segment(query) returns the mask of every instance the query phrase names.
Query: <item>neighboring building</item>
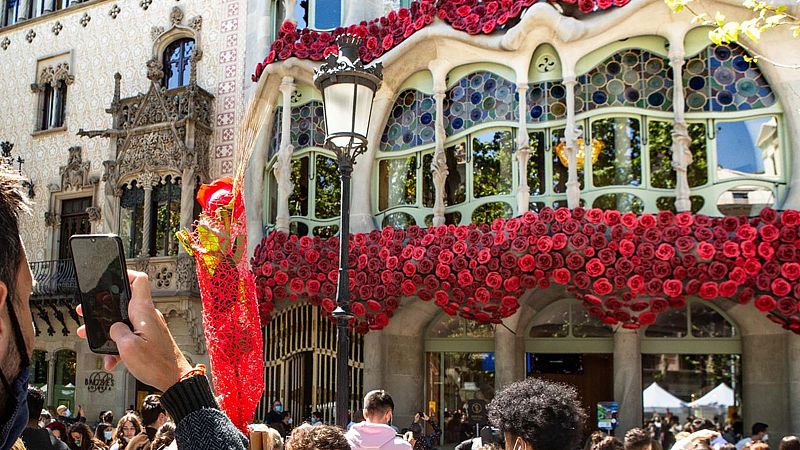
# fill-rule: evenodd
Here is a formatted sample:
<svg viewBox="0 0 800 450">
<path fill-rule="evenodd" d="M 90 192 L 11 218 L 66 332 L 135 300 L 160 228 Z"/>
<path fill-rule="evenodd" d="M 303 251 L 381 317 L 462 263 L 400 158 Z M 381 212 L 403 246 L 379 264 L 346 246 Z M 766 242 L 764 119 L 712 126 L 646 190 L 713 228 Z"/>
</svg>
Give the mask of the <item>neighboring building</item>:
<svg viewBox="0 0 800 450">
<path fill-rule="evenodd" d="M 198 212 L 193 198 L 198 183 L 233 171 L 237 124 L 244 108 L 243 88 L 251 83 L 244 67 L 245 0 L 177 2 L 172 0 L 4 0 L 0 20 L 0 64 L 6 71 L 0 82 L 0 103 L 4 113 L 0 128 L 4 157 L 24 160 L 20 171 L 31 182 L 30 193 L 35 203 L 32 216 L 22 218 L 22 235 L 37 285 L 31 301 L 37 335 L 30 383 L 47 390 L 47 405 L 85 406 L 90 421 L 95 420 L 99 411 L 111 409 L 119 416 L 129 405 L 140 405 L 142 397 L 154 389 L 137 382 L 122 365 L 110 373 L 103 371 L 101 356 L 92 353 L 75 332 L 80 321 L 75 312 L 75 275 L 67 238 L 76 233 L 117 233 L 123 238 L 129 267 L 149 273 L 156 305 L 163 312 L 179 345 L 192 362 L 208 362 L 194 264 L 175 240 L 174 231 L 190 225 Z"/>
<path fill-rule="evenodd" d="M 755 215 L 765 206 L 800 209 L 796 172 L 800 171 L 800 100 L 798 71 L 767 63 L 800 64 L 797 42 L 787 31 L 767 34 L 752 49 L 765 57 L 748 63 L 746 49 L 737 45 L 714 45 L 687 15 L 674 15 L 661 0 L 638 0 L 617 8 L 580 15 L 574 5 L 541 3 L 528 7 L 517 21 L 491 34 L 468 35 L 439 19 L 383 53 L 384 81 L 374 101 L 367 152 L 359 158 L 353 176 L 351 220 L 353 232 L 367 232 L 380 227 L 484 222 L 550 206 L 582 206 L 640 213 L 668 209 L 713 215 Z M 641 391 L 654 381 L 686 402 L 697 399 L 723 382 L 732 388 L 747 426 L 757 420 L 769 423 L 772 435 L 800 432 L 799 365 L 795 362 L 800 338 L 777 327 L 747 305 L 690 299 L 685 309 L 660 315 L 657 323 L 639 331 L 615 329 L 592 318 L 562 287 L 554 286 L 520 298 L 521 310 L 498 326 L 480 325 L 448 316 L 430 302 L 405 302 L 384 329 L 355 339 L 351 362 L 355 408 L 363 392 L 376 388 L 387 389 L 396 399 L 395 425 L 407 427 L 416 411 L 433 409 L 441 422 L 472 398 L 491 399 L 497 388 L 529 375 L 574 383 L 591 414 L 597 402 L 618 400 L 622 430 L 641 424 L 645 414 Z M 338 232 L 339 178 L 333 154 L 323 148 L 325 136 L 320 92 L 313 87 L 314 60 L 292 58 L 269 63 L 261 76 L 244 124 L 259 131 L 251 161 L 247 200 L 251 248 L 271 229 L 326 238 Z M 266 405 L 279 398 L 297 419 L 314 408 L 333 416 L 335 330 L 310 303 L 278 304 L 266 332 Z M 320 2 L 286 2 L 287 19 L 296 20 L 299 28 L 320 23 Z M 747 13 L 724 1 L 703 4 L 736 20 Z M 563 148 L 568 144 L 584 148 L 577 167 L 571 171 Z M 347 26 L 376 16 L 345 14 Z M 445 429 L 445 442 L 458 436 Z M 381 2 L 364 2 L 381 9 Z"/>
</svg>

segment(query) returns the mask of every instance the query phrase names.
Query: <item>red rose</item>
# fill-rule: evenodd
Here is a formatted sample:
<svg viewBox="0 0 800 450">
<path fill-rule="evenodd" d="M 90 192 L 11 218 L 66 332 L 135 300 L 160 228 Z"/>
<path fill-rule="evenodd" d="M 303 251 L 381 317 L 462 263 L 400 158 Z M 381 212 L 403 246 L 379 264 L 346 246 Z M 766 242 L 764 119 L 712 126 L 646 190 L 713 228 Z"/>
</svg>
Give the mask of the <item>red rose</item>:
<svg viewBox="0 0 800 450">
<path fill-rule="evenodd" d="M 463 5 L 455 10 L 457 12 L 459 16 L 464 17 L 468 16 L 471 12 L 471 7 L 467 5 Z"/>
<path fill-rule="evenodd" d="M 599 295 L 603 296 L 608 294 L 612 291 L 613 287 L 611 283 L 605 278 L 601 278 L 594 282 L 593 287 L 594 292 Z"/>
<path fill-rule="evenodd" d="M 697 252 L 699 257 L 707 260 L 712 259 L 716 251 L 714 246 L 707 242 L 699 242 L 697 248 Z"/>
<path fill-rule="evenodd" d="M 281 271 L 277 271 L 274 276 L 274 279 L 277 285 L 284 285 L 289 279 L 288 275 L 285 272 Z"/>
<path fill-rule="evenodd" d="M 760 311 L 764 313 L 770 312 L 776 308 L 777 304 L 773 297 L 766 295 L 760 295 L 755 301 L 755 307 Z"/>
<path fill-rule="evenodd" d="M 638 219 L 639 223 L 639 226 L 645 229 L 647 229 L 655 227 L 657 223 L 655 218 L 653 215 L 649 214 L 644 214 Z"/>
<path fill-rule="evenodd" d="M 477 257 L 478 262 L 482 264 L 486 264 L 491 258 L 491 253 L 490 249 L 486 248 L 479 250 Z"/>
<path fill-rule="evenodd" d="M 793 210 L 787 210 L 782 212 L 781 217 L 781 224 L 788 226 L 796 226 L 800 221 L 800 212 Z"/>
<path fill-rule="evenodd" d="M 299 292 L 303 291 L 304 287 L 304 283 L 302 279 L 298 278 L 293 278 L 290 283 L 290 290 L 294 292 Z"/>
<path fill-rule="evenodd" d="M 508 292 L 513 292 L 519 289 L 520 284 L 520 280 L 517 276 L 513 276 L 504 280 L 503 285 L 504 289 Z"/>
<path fill-rule="evenodd" d="M 749 258 L 745 260 L 744 269 L 748 275 L 753 276 L 757 275 L 761 271 L 762 265 L 757 259 L 753 258 Z"/>
<path fill-rule="evenodd" d="M 502 283 L 502 277 L 496 272 L 490 272 L 487 276 L 485 281 L 488 286 L 494 289 L 498 289 Z"/>
<path fill-rule="evenodd" d="M 475 292 L 475 297 L 477 301 L 483 304 L 487 304 L 490 301 L 491 295 L 487 289 L 482 287 L 479 287 Z"/>
<path fill-rule="evenodd" d="M 336 307 L 336 305 L 334 301 L 329 298 L 326 298 L 322 300 L 321 305 L 323 308 L 327 313 L 331 313 Z"/>
<path fill-rule="evenodd" d="M 754 240 L 758 233 L 755 228 L 748 224 L 744 224 L 736 230 L 736 234 L 739 239 L 744 240 Z"/>
<path fill-rule="evenodd" d="M 203 210 L 213 214 L 220 208 L 230 206 L 234 211 L 234 219 L 242 219 L 244 212 L 241 196 L 241 194 L 238 194 L 236 204 L 232 206 L 233 198 L 233 179 L 230 177 L 224 177 L 216 180 L 209 184 L 203 184 L 199 189 L 197 195 L 197 199 Z"/>
<path fill-rule="evenodd" d="M 770 224 L 775 222 L 777 218 L 777 214 L 775 210 L 771 208 L 765 208 L 763 209 L 762 209 L 759 215 L 762 221 L 763 221 Z"/>
<path fill-rule="evenodd" d="M 564 268 L 558 268 L 553 273 L 553 278 L 556 283 L 563 285 L 567 284 L 570 280 L 571 276 L 570 271 Z"/>
<path fill-rule="evenodd" d="M 586 273 L 592 277 L 596 277 L 604 273 L 605 269 L 605 265 L 597 258 L 592 258 L 594 259 L 589 260 L 586 266 Z"/>
<path fill-rule="evenodd" d="M 778 239 L 780 235 L 780 230 L 773 225 L 767 225 L 758 230 L 763 240 L 767 242 L 772 242 Z"/>
<path fill-rule="evenodd" d="M 675 256 L 675 249 L 671 244 L 662 243 L 657 247 L 655 254 L 657 258 L 662 260 L 667 261 L 671 259 Z"/>
<path fill-rule="evenodd" d="M 656 315 L 652 312 L 643 312 L 639 317 L 639 323 L 642 325 L 650 325 L 656 323 Z M 608 6 L 602 7 L 607 8 L 610 4 L 610 0 L 605 0 L 609 2 Z M 601 2 L 604 0 L 600 0 Z"/>
<path fill-rule="evenodd" d="M 717 297 L 719 293 L 718 285 L 714 282 L 706 282 L 702 284 L 698 293 L 699 296 L 704 299 L 712 299 Z"/>
<path fill-rule="evenodd" d="M 410 277 L 417 273 L 417 267 L 410 261 L 406 261 L 403 266 L 403 272 L 404 272 L 406 276 Z"/>
<path fill-rule="evenodd" d="M 449 266 L 441 264 L 438 264 L 435 272 L 437 277 L 441 279 L 447 279 L 450 275 L 451 271 Z"/>
<path fill-rule="evenodd" d="M 504 296 L 501 301 L 502 306 L 505 308 L 515 310 L 519 307 L 518 299 L 512 296 Z"/>
<path fill-rule="evenodd" d="M 383 313 L 381 313 L 376 315 L 374 319 L 374 323 L 372 328 L 382 329 L 384 327 L 389 324 L 389 319 L 387 315 Z"/>
<path fill-rule="evenodd" d="M 781 297 L 787 295 L 791 292 L 791 285 L 787 281 L 782 278 L 778 278 L 773 280 L 771 284 L 771 289 L 773 293 L 777 296 Z"/>
<path fill-rule="evenodd" d="M 541 236 L 537 241 L 537 249 L 541 252 L 545 253 L 550 251 L 552 249 L 553 245 L 552 239 L 548 236 Z"/>
<path fill-rule="evenodd" d="M 416 291 L 416 286 L 413 281 L 409 280 L 406 280 L 402 282 L 401 286 L 401 290 L 402 294 L 406 296 L 410 296 L 414 294 Z"/>
<path fill-rule="evenodd" d="M 619 242 L 619 252 L 623 255 L 627 257 L 631 256 L 635 253 L 636 247 L 630 240 L 624 239 Z"/>
<path fill-rule="evenodd" d="M 631 212 L 629 212 L 622 215 L 620 220 L 623 225 L 627 228 L 631 229 L 635 229 L 638 225 L 638 221 L 636 215 Z"/>
<path fill-rule="evenodd" d="M 755 256 L 757 252 L 757 248 L 755 244 L 752 240 L 747 240 L 749 241 L 744 241 L 740 243 L 741 251 L 742 255 L 749 258 Z"/>
<path fill-rule="evenodd" d="M 525 272 L 529 272 L 533 270 L 536 264 L 535 259 L 531 254 L 525 254 L 517 260 L 518 267 Z"/>
<path fill-rule="evenodd" d="M 630 290 L 634 293 L 641 292 L 644 288 L 644 278 L 640 275 L 635 275 L 632 277 L 628 278 L 626 284 Z"/>
<path fill-rule="evenodd" d="M 586 218 L 589 223 L 595 224 L 600 223 L 603 219 L 604 215 L 602 210 L 598 208 L 590 208 L 586 213 Z"/>
<path fill-rule="evenodd" d="M 788 279 L 792 281 L 797 280 L 800 276 L 800 264 L 791 262 L 793 263 L 784 263 L 781 268 L 781 273 L 783 277 Z"/>
</svg>

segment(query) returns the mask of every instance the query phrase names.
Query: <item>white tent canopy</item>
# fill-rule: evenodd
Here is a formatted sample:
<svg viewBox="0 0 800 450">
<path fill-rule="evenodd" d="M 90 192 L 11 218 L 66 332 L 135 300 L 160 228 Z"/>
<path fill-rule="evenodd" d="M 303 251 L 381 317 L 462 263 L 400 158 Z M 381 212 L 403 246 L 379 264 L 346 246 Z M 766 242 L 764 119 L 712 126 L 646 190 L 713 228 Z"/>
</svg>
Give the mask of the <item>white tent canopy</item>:
<svg viewBox="0 0 800 450">
<path fill-rule="evenodd" d="M 702 397 L 688 404 L 691 408 L 706 407 L 725 408 L 734 405 L 735 402 L 734 397 L 734 391 L 723 382 L 710 391 Z"/>
<path fill-rule="evenodd" d="M 679 410 L 687 407 L 686 403 L 666 390 L 664 389 L 655 382 L 652 382 L 643 392 L 643 399 L 644 409 L 647 411 L 656 411 Z"/>
</svg>

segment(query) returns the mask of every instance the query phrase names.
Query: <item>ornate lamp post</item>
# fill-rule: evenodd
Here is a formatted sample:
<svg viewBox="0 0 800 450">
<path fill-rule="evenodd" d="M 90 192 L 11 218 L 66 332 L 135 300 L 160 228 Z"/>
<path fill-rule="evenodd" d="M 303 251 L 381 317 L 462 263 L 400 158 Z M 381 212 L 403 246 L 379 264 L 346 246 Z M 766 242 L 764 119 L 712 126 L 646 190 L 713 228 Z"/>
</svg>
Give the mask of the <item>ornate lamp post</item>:
<svg viewBox="0 0 800 450">
<path fill-rule="evenodd" d="M 341 176 L 341 204 L 340 253 L 336 307 L 332 313 L 337 323 L 337 369 L 336 420 L 338 426 L 346 429 L 350 390 L 350 382 L 348 374 L 349 342 L 348 330 L 349 320 L 353 317 L 350 306 L 349 269 L 349 226 L 351 177 L 356 158 L 367 150 L 367 137 L 372 110 L 373 98 L 382 81 L 382 63 L 365 66 L 357 55 L 362 39 L 353 35 L 342 35 L 337 40 L 339 54 L 329 56 L 324 64 L 315 71 L 314 83 L 323 96 L 326 130 L 326 140 L 325 147 L 335 153 Z"/>
</svg>

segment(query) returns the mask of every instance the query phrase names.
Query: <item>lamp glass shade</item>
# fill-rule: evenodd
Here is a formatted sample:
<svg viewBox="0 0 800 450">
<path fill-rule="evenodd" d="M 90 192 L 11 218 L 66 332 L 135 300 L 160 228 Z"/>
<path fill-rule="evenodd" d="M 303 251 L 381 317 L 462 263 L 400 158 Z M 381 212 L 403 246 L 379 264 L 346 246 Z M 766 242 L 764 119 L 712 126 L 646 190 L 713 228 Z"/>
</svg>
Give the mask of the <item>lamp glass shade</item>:
<svg viewBox="0 0 800 450">
<path fill-rule="evenodd" d="M 374 94 L 374 90 L 367 86 L 359 83 L 352 81 L 331 84 L 324 89 L 323 95 L 328 139 L 333 144 L 339 147 L 346 147 L 351 145 L 364 143 L 367 136 Z"/>
</svg>

